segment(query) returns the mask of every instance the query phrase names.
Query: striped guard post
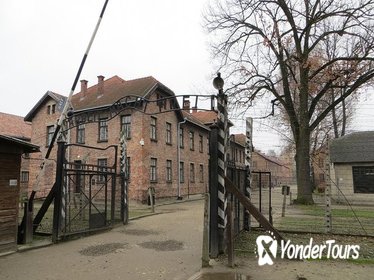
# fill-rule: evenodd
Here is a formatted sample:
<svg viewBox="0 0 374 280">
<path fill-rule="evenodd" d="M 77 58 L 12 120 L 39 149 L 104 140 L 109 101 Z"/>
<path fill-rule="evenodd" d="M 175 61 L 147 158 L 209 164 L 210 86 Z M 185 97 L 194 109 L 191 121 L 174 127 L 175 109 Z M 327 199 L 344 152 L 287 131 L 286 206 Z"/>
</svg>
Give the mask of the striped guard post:
<svg viewBox="0 0 374 280">
<path fill-rule="evenodd" d="M 127 136 L 125 131 L 123 130 L 121 134 L 120 141 L 121 148 L 120 153 L 120 171 L 122 179 L 122 193 L 123 197 L 121 197 L 121 212 L 122 210 L 121 216 L 123 220 L 124 223 L 127 223 L 128 217 L 128 198 L 127 189 L 129 176 L 128 171 L 128 166 L 126 166 L 130 163 L 127 161 L 127 143 L 126 138 Z"/>
<path fill-rule="evenodd" d="M 226 210 L 227 206 L 227 202 L 225 186 L 225 178 L 227 174 L 227 164 L 228 140 L 228 131 L 227 108 L 227 98 L 225 94 L 220 89 L 217 100 L 218 114 L 218 120 L 217 124 L 219 128 L 218 137 L 218 227 L 223 229 L 226 227 L 227 219 L 227 215 Z"/>
<path fill-rule="evenodd" d="M 246 175 L 245 196 L 249 198 L 250 200 L 251 177 L 251 173 L 252 151 L 252 139 L 253 123 L 253 119 L 247 116 L 246 121 L 246 136 L 245 151 L 246 155 L 245 159 L 246 171 Z M 244 227 L 245 231 L 250 229 L 250 225 L 249 212 L 245 210 L 244 217 Z"/>
</svg>

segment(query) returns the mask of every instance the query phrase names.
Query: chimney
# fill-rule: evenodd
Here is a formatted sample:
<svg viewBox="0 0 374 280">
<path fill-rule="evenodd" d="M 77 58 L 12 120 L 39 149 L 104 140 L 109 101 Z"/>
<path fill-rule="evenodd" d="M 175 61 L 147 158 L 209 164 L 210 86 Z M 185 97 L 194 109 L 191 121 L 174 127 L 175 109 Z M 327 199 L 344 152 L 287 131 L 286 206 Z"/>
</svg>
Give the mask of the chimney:
<svg viewBox="0 0 374 280">
<path fill-rule="evenodd" d="M 100 75 L 96 77 L 98 78 L 97 90 L 97 95 L 100 96 L 104 94 L 104 76 Z"/>
<path fill-rule="evenodd" d="M 183 109 L 188 111 L 189 113 L 190 107 L 190 101 L 186 99 L 186 100 L 183 101 Z"/>
<path fill-rule="evenodd" d="M 81 83 L 81 89 L 82 97 L 85 97 L 87 94 L 87 87 L 88 81 L 86 80 L 82 80 L 80 81 Z"/>
</svg>

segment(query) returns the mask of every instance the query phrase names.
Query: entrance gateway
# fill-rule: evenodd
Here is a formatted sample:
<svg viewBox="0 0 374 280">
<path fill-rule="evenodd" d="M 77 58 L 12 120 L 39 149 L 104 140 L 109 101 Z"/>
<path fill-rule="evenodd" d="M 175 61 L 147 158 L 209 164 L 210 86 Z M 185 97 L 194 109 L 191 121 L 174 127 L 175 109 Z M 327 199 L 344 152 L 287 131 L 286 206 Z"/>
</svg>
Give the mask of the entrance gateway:
<svg viewBox="0 0 374 280">
<path fill-rule="evenodd" d="M 55 184 L 33 222 L 35 231 L 46 213 L 49 206 L 54 200 L 53 228 L 52 237 L 54 242 L 78 234 L 83 234 L 111 227 L 114 223 L 127 222 L 128 213 L 127 180 L 125 175 L 126 165 L 126 144 L 125 137 L 121 137 L 121 155 L 117 157 L 118 145 L 110 146 L 104 149 L 74 144 L 67 144 L 59 141 Z M 216 254 L 223 252 L 227 217 L 226 209 L 228 197 L 227 189 L 231 194 L 231 200 L 235 195 L 235 212 L 238 213 L 236 221 L 238 225 L 237 230 L 249 229 L 247 216 L 250 212 L 266 228 L 276 231 L 256 208 L 248 200 L 250 181 L 247 180 L 244 185 L 243 174 L 238 182 L 241 190 L 236 191 L 238 185 L 228 180 L 228 170 L 227 153 L 229 145 L 227 110 L 227 98 L 220 89 L 218 95 L 192 95 L 170 96 L 151 100 L 138 96 L 126 96 L 107 107 L 108 121 L 114 118 L 126 109 L 132 109 L 148 115 L 180 110 L 178 103 L 178 98 L 182 99 L 184 103 L 191 98 L 195 98 L 195 108 L 199 109 L 197 105 L 199 100 L 206 104 L 207 99 L 211 101 L 211 108 L 202 110 L 218 112 L 217 123 L 211 127 L 210 150 L 210 185 L 209 189 L 211 202 L 210 211 L 210 254 L 213 258 Z M 86 163 L 82 161 L 69 162 L 65 154 L 68 149 L 72 150 L 77 149 L 90 149 L 101 150 L 112 155 L 113 161 L 95 165 Z M 71 129 L 79 125 L 98 121 L 100 112 L 96 110 L 89 110 L 82 112 L 68 111 L 61 133 L 66 133 Z M 147 106 L 154 101 L 160 110 L 151 113 L 147 112 Z M 242 224 L 239 220 L 241 215 L 244 219 Z M 241 210 L 239 203 L 244 206 Z"/>
</svg>

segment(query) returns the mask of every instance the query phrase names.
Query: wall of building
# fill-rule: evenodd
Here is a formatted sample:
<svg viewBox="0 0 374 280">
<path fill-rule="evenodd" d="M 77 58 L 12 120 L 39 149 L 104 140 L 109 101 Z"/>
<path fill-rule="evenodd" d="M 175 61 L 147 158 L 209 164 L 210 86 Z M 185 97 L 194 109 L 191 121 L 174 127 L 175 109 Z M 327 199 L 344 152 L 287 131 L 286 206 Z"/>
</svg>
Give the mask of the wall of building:
<svg viewBox="0 0 374 280">
<path fill-rule="evenodd" d="M 43 197 L 47 196 L 55 181 L 56 160 L 57 150 L 57 143 L 53 148 L 49 160 L 46 161 L 44 170 L 42 173 L 40 167 L 44 157 L 48 149 L 47 144 L 47 126 L 55 125 L 61 113 L 56 110 L 54 114 L 48 114 L 48 106 L 57 103 L 51 98 L 47 98 L 40 108 L 38 112 L 32 120 L 32 128 L 31 143 L 32 143 L 40 147 L 40 153 L 35 153 L 30 155 L 29 164 L 29 194 L 33 189 L 37 191 L 36 197 Z M 37 177 L 39 182 L 37 185 Z"/>
<path fill-rule="evenodd" d="M 373 163 L 362 163 L 344 164 L 334 163 L 330 169 L 330 175 L 333 182 L 331 185 L 332 195 L 334 200 L 343 204 L 347 203 L 345 198 L 352 204 L 374 205 L 374 193 L 354 193 L 353 181 L 353 177 L 352 166 L 373 166 Z M 341 191 L 339 193 L 338 187 Z"/>
<path fill-rule="evenodd" d="M 12 147 L 4 147 L 0 147 L 0 254 L 5 252 L 16 251 L 17 247 L 18 206 L 20 185 L 19 180 L 21 161 L 20 157 L 21 157 L 20 151 L 12 150 Z M 18 182 L 17 186 L 10 186 L 8 181 L 12 179 Z"/>
<path fill-rule="evenodd" d="M 184 182 L 180 184 L 181 190 L 181 195 L 184 196 L 191 194 L 202 193 L 206 192 L 208 190 L 209 180 L 209 151 L 207 143 L 208 139 L 209 131 L 201 128 L 191 123 L 187 122 L 181 126 L 184 130 L 184 148 L 181 148 L 181 159 L 184 163 Z M 189 131 L 194 131 L 194 149 L 191 151 L 190 146 Z M 191 163 L 194 167 L 194 180 L 192 180 L 191 175 Z M 200 134 L 202 137 L 202 150 L 200 150 L 199 144 L 199 140 Z M 200 165 L 203 169 L 202 175 L 200 172 Z"/>
</svg>

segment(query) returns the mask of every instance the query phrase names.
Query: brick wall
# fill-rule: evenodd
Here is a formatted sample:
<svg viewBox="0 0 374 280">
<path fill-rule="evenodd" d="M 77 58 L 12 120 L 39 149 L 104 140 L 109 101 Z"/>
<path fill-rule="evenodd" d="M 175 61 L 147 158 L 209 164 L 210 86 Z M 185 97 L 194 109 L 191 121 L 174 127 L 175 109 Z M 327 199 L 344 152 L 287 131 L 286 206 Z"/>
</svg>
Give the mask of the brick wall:
<svg viewBox="0 0 374 280">
<path fill-rule="evenodd" d="M 40 166 L 48 148 L 47 145 L 47 126 L 55 125 L 59 117 L 61 112 L 57 111 L 53 114 L 48 114 L 47 110 L 48 106 L 57 103 L 51 98 L 47 98 L 43 104 L 41 104 L 40 108 L 32 120 L 32 128 L 31 143 L 39 146 L 41 151 L 30 155 L 29 166 L 29 192 L 34 189 L 37 191 L 36 196 L 39 197 L 44 197 L 48 194 L 54 183 L 55 176 L 57 145 L 55 145 L 50 155 L 50 159 L 46 163 L 44 172 L 40 173 Z M 36 187 L 36 179 L 39 174 L 40 183 Z"/>
</svg>

